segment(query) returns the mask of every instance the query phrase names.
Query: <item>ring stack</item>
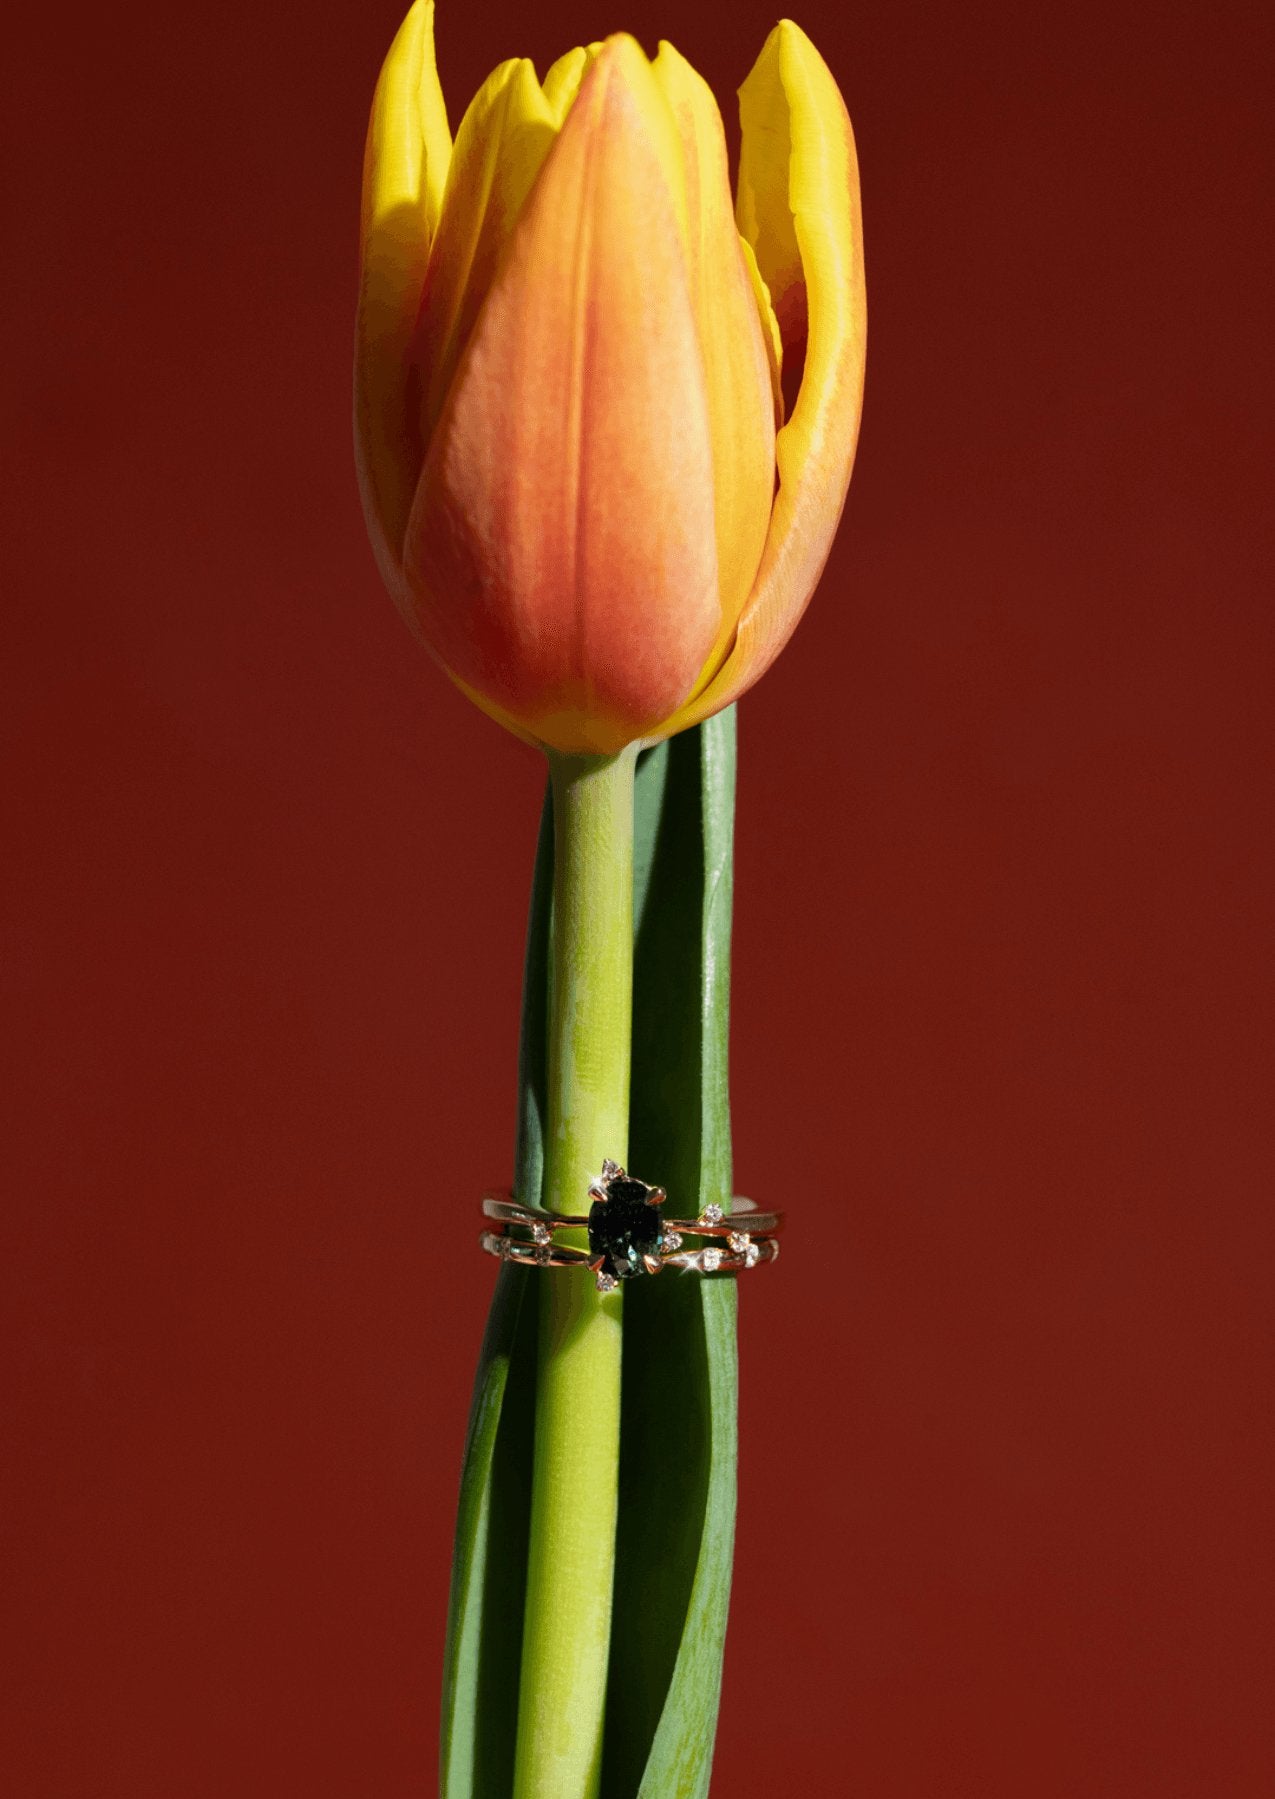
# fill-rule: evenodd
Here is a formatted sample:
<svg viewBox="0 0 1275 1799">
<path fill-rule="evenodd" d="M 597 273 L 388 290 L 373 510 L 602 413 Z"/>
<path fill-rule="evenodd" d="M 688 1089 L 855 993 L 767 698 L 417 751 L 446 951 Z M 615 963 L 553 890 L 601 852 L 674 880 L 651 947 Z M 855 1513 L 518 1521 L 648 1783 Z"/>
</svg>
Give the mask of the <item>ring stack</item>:
<svg viewBox="0 0 1275 1799">
<path fill-rule="evenodd" d="M 502 1260 L 538 1267 L 591 1269 L 599 1292 L 611 1292 L 624 1279 L 673 1267 L 706 1275 L 738 1273 L 778 1259 L 782 1213 L 760 1211 L 750 1199 L 734 1198 L 729 1207 L 710 1202 L 695 1219 L 666 1217 L 667 1195 L 661 1187 L 646 1184 L 609 1159 L 589 1188 L 590 1210 L 578 1215 L 550 1213 L 519 1204 L 506 1189 L 486 1194 L 481 1210 L 492 1225 L 481 1233 L 481 1248 Z M 587 1232 L 587 1249 L 559 1240 L 562 1233 L 578 1233 Z"/>
</svg>

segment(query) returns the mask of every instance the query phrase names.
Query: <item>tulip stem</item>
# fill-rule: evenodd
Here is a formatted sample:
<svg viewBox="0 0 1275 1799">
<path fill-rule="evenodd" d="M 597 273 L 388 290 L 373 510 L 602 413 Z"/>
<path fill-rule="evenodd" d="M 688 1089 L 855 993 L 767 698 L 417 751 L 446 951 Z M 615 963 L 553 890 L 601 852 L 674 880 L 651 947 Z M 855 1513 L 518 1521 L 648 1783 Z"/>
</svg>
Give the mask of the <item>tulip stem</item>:
<svg viewBox="0 0 1275 1799">
<path fill-rule="evenodd" d="M 603 1297 L 588 1272 L 556 1271 L 534 1277 L 540 1312 L 530 1536 L 513 1799 L 592 1799 L 599 1782 L 611 1615 L 619 1456 L 622 1288 Z M 608 1158 L 623 1164 L 627 1151 L 631 1031 L 633 804 L 636 745 L 611 758 L 550 755 L 555 851 L 544 1205 L 548 1210 L 577 1213 L 588 1208 L 588 1187 Z"/>
</svg>

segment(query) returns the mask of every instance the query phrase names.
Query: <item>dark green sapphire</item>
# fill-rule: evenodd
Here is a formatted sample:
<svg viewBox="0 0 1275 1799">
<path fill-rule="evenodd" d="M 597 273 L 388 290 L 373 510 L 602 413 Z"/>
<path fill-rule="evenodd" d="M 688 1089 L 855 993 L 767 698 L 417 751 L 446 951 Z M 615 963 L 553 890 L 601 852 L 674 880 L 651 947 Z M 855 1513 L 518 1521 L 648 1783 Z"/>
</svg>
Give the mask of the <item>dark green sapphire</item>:
<svg viewBox="0 0 1275 1799">
<path fill-rule="evenodd" d="M 606 1201 L 595 1199 L 588 1216 L 588 1238 L 592 1256 L 602 1258 L 601 1272 L 618 1281 L 645 1272 L 643 1255 L 658 1256 L 663 1238 L 663 1221 L 660 1205 L 650 1203 L 649 1196 L 653 1189 L 641 1181 L 620 1174 L 608 1180 Z"/>
</svg>

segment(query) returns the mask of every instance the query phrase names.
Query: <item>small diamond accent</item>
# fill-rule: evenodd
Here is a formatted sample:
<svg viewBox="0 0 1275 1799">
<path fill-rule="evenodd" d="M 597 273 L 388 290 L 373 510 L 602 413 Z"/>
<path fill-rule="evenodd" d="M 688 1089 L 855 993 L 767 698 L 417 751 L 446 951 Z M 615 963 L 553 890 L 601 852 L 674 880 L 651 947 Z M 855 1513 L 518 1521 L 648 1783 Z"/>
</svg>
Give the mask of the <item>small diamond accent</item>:
<svg viewBox="0 0 1275 1799">
<path fill-rule="evenodd" d="M 699 1257 L 699 1263 L 702 1270 L 707 1273 L 713 1273 L 720 1267 L 722 1260 L 722 1252 L 720 1248 L 714 1246 L 703 1249 Z"/>
<path fill-rule="evenodd" d="M 537 1245 L 534 1254 L 535 1262 L 542 1267 L 551 1265 L 552 1251 L 548 1244 Z"/>
<path fill-rule="evenodd" d="M 699 1222 L 711 1225 L 715 1225 L 721 1222 L 724 1215 L 722 1207 L 714 1202 L 705 1207 L 700 1216 Z"/>
<path fill-rule="evenodd" d="M 755 1266 L 760 1259 L 761 1251 L 758 1244 L 749 1241 L 744 1249 L 745 1265 L 749 1269 Z"/>
<path fill-rule="evenodd" d="M 549 1226 L 542 1222 L 534 1222 L 531 1227 L 531 1234 L 533 1242 L 538 1245 L 548 1245 L 551 1241 L 551 1231 Z"/>
<path fill-rule="evenodd" d="M 666 1230 L 663 1235 L 662 1246 L 664 1254 L 676 1253 L 681 1248 L 683 1240 L 681 1233 L 675 1230 Z"/>
<path fill-rule="evenodd" d="M 618 1283 L 615 1277 L 601 1270 L 596 1276 L 596 1286 L 599 1293 L 609 1293 L 617 1287 Z"/>
<path fill-rule="evenodd" d="M 610 1159 L 605 1159 L 602 1166 L 602 1173 L 601 1178 L 603 1182 L 607 1182 L 616 1177 L 623 1174 L 623 1170 L 617 1163 Z"/>
<path fill-rule="evenodd" d="M 747 1232 L 731 1231 L 728 1235 L 727 1241 L 732 1252 L 739 1254 L 745 1253 L 750 1245 L 751 1238 Z"/>
</svg>

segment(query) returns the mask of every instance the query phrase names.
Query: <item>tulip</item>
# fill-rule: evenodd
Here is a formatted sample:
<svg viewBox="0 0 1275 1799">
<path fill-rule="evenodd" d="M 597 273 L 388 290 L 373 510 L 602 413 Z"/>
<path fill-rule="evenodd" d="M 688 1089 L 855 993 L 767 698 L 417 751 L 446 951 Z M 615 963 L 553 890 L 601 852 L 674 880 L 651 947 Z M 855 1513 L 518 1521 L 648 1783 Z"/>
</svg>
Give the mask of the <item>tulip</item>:
<svg viewBox="0 0 1275 1799">
<path fill-rule="evenodd" d="M 365 160 L 355 392 L 356 455 L 367 524 L 384 578 L 399 607 L 450 678 L 482 708 L 522 736 L 569 755 L 612 755 L 628 744 L 658 740 L 731 703 L 764 672 L 789 638 L 820 576 L 845 501 L 861 411 L 865 317 L 857 164 L 847 111 L 827 67 L 802 30 L 787 20 L 773 30 L 741 91 L 742 152 L 733 210 L 721 118 L 708 86 L 667 42 L 652 61 L 628 35 L 569 52 L 539 82 L 528 60 L 505 61 L 479 89 L 452 144 L 434 60 L 432 0 L 416 0 L 387 55 L 374 100 Z"/>
<path fill-rule="evenodd" d="M 668 43 L 651 61 L 628 35 L 569 52 L 539 82 L 529 61 L 506 61 L 483 83 L 452 141 L 434 59 L 432 0 L 416 0 L 387 56 L 374 101 L 365 157 L 354 427 L 362 500 L 377 561 L 398 607 L 452 680 L 491 716 L 549 752 L 555 837 L 543 1179 L 527 1202 L 570 1216 L 605 1159 L 625 1161 L 630 1087 L 634 770 L 639 749 L 724 709 L 761 675 L 786 643 L 819 578 L 845 501 L 861 410 L 865 325 L 857 171 L 849 118 L 831 74 L 803 32 L 787 21 L 773 30 L 741 91 L 742 149 L 733 208 L 722 123 L 709 88 Z M 589 1799 L 597 1788 L 606 1689 L 619 1453 L 622 1294 L 557 1275 L 538 1285 L 533 1460 L 513 1791 L 516 1799 Z M 464 1746 L 444 1772 L 444 1791 L 468 1793 Z"/>
</svg>

